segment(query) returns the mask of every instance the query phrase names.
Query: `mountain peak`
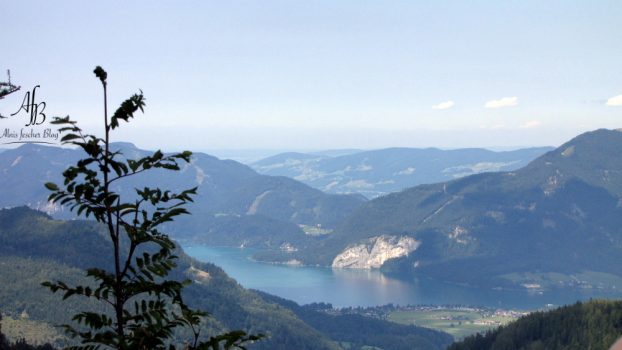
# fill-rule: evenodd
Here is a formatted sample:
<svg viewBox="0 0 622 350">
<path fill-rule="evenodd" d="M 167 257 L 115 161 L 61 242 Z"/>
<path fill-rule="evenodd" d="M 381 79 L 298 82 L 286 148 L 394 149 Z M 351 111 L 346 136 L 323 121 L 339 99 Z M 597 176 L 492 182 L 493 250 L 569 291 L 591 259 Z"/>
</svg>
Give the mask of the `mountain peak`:
<svg viewBox="0 0 622 350">
<path fill-rule="evenodd" d="M 485 173 L 469 176 L 443 183 L 417 186 L 401 192 L 378 198 L 364 204 L 346 219 L 331 235 L 298 258 L 306 263 L 330 264 L 332 260 L 350 248 L 380 234 L 407 236 L 421 242 L 417 249 L 406 256 L 386 261 L 382 269 L 409 277 L 425 276 L 437 279 L 475 285 L 509 286 L 513 288 L 541 282 L 547 278 L 533 277 L 545 271 L 544 275 L 554 272 L 567 277 L 586 270 L 620 277 L 622 243 L 620 198 L 622 193 L 622 158 L 619 151 L 622 147 L 622 133 L 617 130 L 598 129 L 578 136 L 531 162 L 528 166 L 512 172 Z M 551 279 L 550 286 L 559 286 L 564 281 Z"/>
<path fill-rule="evenodd" d="M 615 142 L 622 142 L 622 128 L 618 129 L 605 129 L 604 128 L 586 132 L 575 137 L 564 144 L 560 148 L 566 145 L 570 145 L 575 143 L 596 144 L 603 144 L 614 141 Z"/>
<path fill-rule="evenodd" d="M 125 142 L 121 141 L 122 142 L 113 142 L 112 141 L 111 146 L 113 149 L 126 150 L 138 150 L 138 149 L 133 143 L 129 142 Z"/>
<path fill-rule="evenodd" d="M 620 182 L 613 178 L 603 179 L 603 177 L 610 177 L 606 172 L 611 171 L 622 171 L 622 160 L 619 155 L 619 150 L 622 149 L 622 130 L 602 129 L 587 132 L 577 136 L 560 146 L 556 149 L 545 154 L 531 162 L 525 169 L 525 171 L 533 171 L 537 168 L 544 169 L 543 164 L 549 168 L 553 167 L 566 174 L 572 174 L 577 177 L 580 177 L 595 185 L 603 186 L 611 190 L 611 182 L 615 183 Z M 613 189 L 612 193 L 622 194 L 622 183 L 620 183 L 620 188 Z"/>
</svg>

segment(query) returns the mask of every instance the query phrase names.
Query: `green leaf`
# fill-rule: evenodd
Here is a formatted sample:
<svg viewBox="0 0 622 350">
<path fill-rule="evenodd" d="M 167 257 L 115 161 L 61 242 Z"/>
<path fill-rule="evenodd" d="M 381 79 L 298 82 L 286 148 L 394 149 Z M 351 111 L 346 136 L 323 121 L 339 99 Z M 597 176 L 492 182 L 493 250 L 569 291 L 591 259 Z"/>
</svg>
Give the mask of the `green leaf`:
<svg viewBox="0 0 622 350">
<path fill-rule="evenodd" d="M 48 182 L 44 184 L 46 185 L 45 186 L 48 190 L 53 191 L 58 191 L 59 189 L 57 185 L 54 183 Z"/>
</svg>

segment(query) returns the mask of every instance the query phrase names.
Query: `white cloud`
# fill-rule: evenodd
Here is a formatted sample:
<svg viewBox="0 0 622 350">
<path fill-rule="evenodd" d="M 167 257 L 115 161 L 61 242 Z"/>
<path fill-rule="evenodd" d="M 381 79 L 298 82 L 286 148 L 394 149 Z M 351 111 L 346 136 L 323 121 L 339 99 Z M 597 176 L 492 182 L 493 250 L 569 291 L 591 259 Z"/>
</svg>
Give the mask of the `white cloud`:
<svg viewBox="0 0 622 350">
<path fill-rule="evenodd" d="M 433 105 L 432 108 L 438 110 L 442 110 L 451 108 L 456 104 L 452 101 L 444 101 L 446 102 L 442 102 L 436 105 Z"/>
<path fill-rule="evenodd" d="M 540 126 L 542 124 L 541 121 L 535 120 L 531 120 L 533 121 L 529 121 L 519 126 L 519 128 L 523 128 L 524 129 L 528 128 L 532 128 Z"/>
<path fill-rule="evenodd" d="M 622 95 L 618 95 L 608 99 L 606 103 L 607 106 L 622 106 Z"/>
<path fill-rule="evenodd" d="M 501 98 L 501 99 L 488 101 L 484 106 L 486 108 L 497 108 L 515 106 L 518 104 L 518 97 L 514 96 L 515 97 L 505 97 Z"/>
</svg>

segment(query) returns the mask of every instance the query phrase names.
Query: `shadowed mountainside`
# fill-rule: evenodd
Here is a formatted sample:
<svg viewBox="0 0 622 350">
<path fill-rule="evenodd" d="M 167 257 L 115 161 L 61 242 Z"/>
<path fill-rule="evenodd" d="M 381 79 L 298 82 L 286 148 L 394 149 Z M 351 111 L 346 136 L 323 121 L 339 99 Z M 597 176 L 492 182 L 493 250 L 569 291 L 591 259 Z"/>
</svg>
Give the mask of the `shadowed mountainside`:
<svg viewBox="0 0 622 350">
<path fill-rule="evenodd" d="M 258 245 L 277 248 L 285 242 L 302 242 L 313 238 L 304 234 L 299 225 L 330 228 L 334 227 L 356 208 L 366 200 L 360 196 L 350 195 L 329 195 L 289 178 L 259 175 L 249 167 L 231 160 L 223 160 L 201 153 L 195 153 L 190 164 L 185 164 L 180 172 L 172 176 L 164 170 L 156 170 L 138 175 L 120 183 L 115 190 L 123 194 L 147 186 L 161 186 L 176 191 L 198 185 L 198 194 L 189 209 L 194 215 L 180 219 L 176 224 L 170 227 L 170 232 L 177 238 L 194 238 L 198 241 L 214 244 L 236 245 Z M 63 170 L 83 156 L 81 150 L 27 144 L 15 149 L 6 150 L 0 154 L 0 207 L 10 207 L 24 205 L 46 212 L 58 218 L 72 218 L 73 214 L 58 206 L 50 205 L 47 201 L 48 191 L 43 187 L 46 182 L 61 182 Z M 117 143 L 112 146 L 122 152 L 125 157 L 136 158 L 147 153 L 128 143 Z"/>
<path fill-rule="evenodd" d="M 95 222 L 79 220 L 65 221 L 54 220 L 44 214 L 25 207 L 0 210 L 0 264 L 4 272 L 0 275 L 0 309 L 4 315 L 23 321 L 27 319 L 30 325 L 51 330 L 50 338 L 44 341 L 55 341 L 58 346 L 66 344 L 59 333 L 54 331 L 50 325 L 68 323 L 74 313 L 88 309 L 101 310 L 104 305 L 86 302 L 83 298 L 71 298 L 64 301 L 39 284 L 47 280 L 61 280 L 71 284 L 88 284 L 84 269 L 90 267 L 110 268 L 109 257 L 111 253 L 110 243 L 106 240 L 103 229 Z M 189 306 L 207 311 L 213 316 L 201 334 L 212 334 L 228 329 L 242 329 L 254 333 L 265 333 L 269 337 L 253 345 L 251 349 L 342 349 L 338 341 L 355 338 L 361 329 L 374 328 L 378 337 L 401 341 L 405 339 L 418 340 L 412 345 L 431 344 L 437 349 L 441 349 L 451 341 L 450 337 L 443 333 L 415 327 L 405 328 L 396 333 L 396 327 L 387 322 L 379 324 L 377 320 L 364 318 L 358 319 L 347 329 L 338 329 L 338 323 L 317 328 L 302 320 L 289 306 L 296 304 L 282 299 L 244 289 L 215 265 L 196 261 L 179 249 L 178 266 L 169 277 L 176 279 L 189 279 L 193 282 L 184 289 L 184 296 Z M 364 341 L 349 349 L 361 349 L 370 344 Z M 180 337 L 189 335 L 180 332 Z"/>
<path fill-rule="evenodd" d="M 345 220 L 335 232 L 309 249 L 291 254 L 306 262 L 330 265 L 335 257 L 344 249 L 381 235 L 412 238 L 420 244 L 408 255 L 386 261 L 383 266 L 384 271 L 407 276 L 426 275 L 435 278 L 469 284 L 491 283 L 502 285 L 546 284 L 551 273 L 558 273 L 568 276 L 584 273 L 603 273 L 619 282 L 622 259 L 622 210 L 619 203 L 622 192 L 622 158 L 619 152 L 622 147 L 622 131 L 596 130 L 579 136 L 538 158 L 525 167 L 511 172 L 478 174 L 443 183 L 419 186 L 375 199 L 363 205 Z"/>
</svg>

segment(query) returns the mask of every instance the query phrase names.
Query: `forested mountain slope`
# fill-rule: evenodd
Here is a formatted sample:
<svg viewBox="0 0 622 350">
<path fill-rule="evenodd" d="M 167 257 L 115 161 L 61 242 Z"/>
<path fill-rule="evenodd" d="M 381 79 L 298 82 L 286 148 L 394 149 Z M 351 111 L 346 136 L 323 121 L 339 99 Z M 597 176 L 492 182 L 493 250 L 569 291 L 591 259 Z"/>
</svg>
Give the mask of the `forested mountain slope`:
<svg viewBox="0 0 622 350">
<path fill-rule="evenodd" d="M 180 172 L 173 176 L 163 170 L 155 170 L 130 178 L 115 189 L 122 193 L 133 192 L 135 187 L 154 186 L 177 190 L 198 186 L 198 194 L 189 209 L 194 215 L 179 220 L 169 231 L 177 238 L 195 238 L 208 243 L 231 245 L 254 244 L 278 248 L 284 242 L 298 242 L 310 239 L 298 225 L 334 227 L 366 200 L 360 196 L 348 195 L 329 195 L 289 178 L 260 175 L 245 165 L 229 160 L 221 160 L 203 153 L 195 153 L 190 164 L 185 164 Z M 10 207 L 24 205 L 47 212 L 57 218 L 72 218 L 73 214 L 58 206 L 47 203 L 48 192 L 43 185 L 47 182 L 61 183 L 63 170 L 83 156 L 81 150 L 28 144 L 0 153 L 0 207 Z M 121 151 L 126 158 L 137 158 L 147 153 L 128 143 L 115 143 L 113 149 Z"/>
<path fill-rule="evenodd" d="M 478 174 L 444 183 L 419 186 L 370 201 L 350 215 L 334 233 L 309 250 L 292 254 L 307 262 L 328 265 L 347 262 L 344 253 L 349 253 L 355 267 L 357 262 L 352 256 L 358 254 L 365 260 L 363 251 L 372 252 L 377 242 L 398 244 L 397 239 L 402 238 L 402 248 L 411 252 L 384 261 L 383 270 L 408 276 L 426 275 L 444 280 L 474 284 L 485 283 L 519 285 L 544 282 L 552 272 L 568 276 L 595 272 L 620 277 L 622 262 L 622 209 L 620 203 L 622 192 L 622 132 L 614 130 L 597 130 L 577 137 L 558 148 L 538 158 L 525 167 L 511 172 Z"/>
<path fill-rule="evenodd" d="M 12 318 L 21 319 L 25 317 L 39 326 L 51 329 L 50 325 L 69 323 L 73 314 L 80 310 L 91 309 L 102 310 L 102 305 L 87 303 L 81 298 L 71 298 L 65 301 L 42 287 L 39 283 L 49 280 L 61 280 L 71 284 L 86 284 L 84 269 L 90 267 L 109 267 L 110 245 L 103 233 L 103 229 L 94 222 L 80 220 L 64 221 L 54 220 L 44 214 L 25 207 L 0 210 L 0 265 L 3 271 L 0 275 L 0 312 Z M 341 349 L 337 342 L 342 339 L 337 323 L 319 329 L 308 324 L 288 308 L 289 304 L 277 303 L 273 297 L 244 289 L 215 265 L 196 261 L 180 250 L 178 267 L 170 277 L 177 279 L 190 279 L 194 282 L 183 290 L 186 300 L 191 307 L 207 311 L 213 316 L 203 333 L 210 334 L 228 329 L 242 329 L 250 332 L 267 334 L 268 338 L 253 345 L 251 349 Z M 408 328 L 411 333 L 396 333 L 392 327 L 376 328 L 377 336 L 388 338 L 397 337 L 415 339 L 422 344 L 432 344 L 439 349 L 448 344 L 448 335 L 415 327 Z M 356 336 L 356 330 L 373 327 L 376 320 L 363 318 L 357 321 L 354 328 L 350 329 L 347 336 Z M 50 341 L 56 339 L 57 345 L 62 345 L 60 333 L 52 333 Z M 358 342 L 362 346 L 370 344 Z"/>
<path fill-rule="evenodd" d="M 449 347 L 448 350 L 504 350 L 508 349 L 525 350 L 549 350 L 576 349 L 607 350 L 622 334 L 622 301 L 592 301 L 584 303 L 578 303 L 547 312 L 539 312 L 533 313 L 498 329 L 482 335 L 471 336 Z"/>
</svg>

